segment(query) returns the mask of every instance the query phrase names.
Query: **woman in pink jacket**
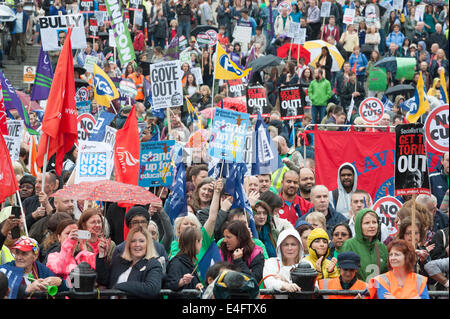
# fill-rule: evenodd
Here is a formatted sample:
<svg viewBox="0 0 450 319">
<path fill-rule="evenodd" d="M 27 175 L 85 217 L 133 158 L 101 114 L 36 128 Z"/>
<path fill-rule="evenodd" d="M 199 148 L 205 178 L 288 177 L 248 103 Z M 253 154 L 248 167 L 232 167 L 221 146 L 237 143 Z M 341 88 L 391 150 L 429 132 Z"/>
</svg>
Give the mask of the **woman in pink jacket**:
<svg viewBox="0 0 450 319">
<path fill-rule="evenodd" d="M 91 268 L 95 269 L 95 254 L 86 250 L 76 251 L 76 248 L 79 240 L 78 237 L 78 229 L 76 221 L 68 219 L 60 222 L 57 227 L 56 230 L 57 237 L 60 244 L 60 251 L 48 254 L 46 266 L 56 274 L 65 280 L 68 286 L 70 286 L 70 280 L 69 275 L 72 270 L 77 267 L 78 264 L 82 262 L 88 262 Z"/>
</svg>

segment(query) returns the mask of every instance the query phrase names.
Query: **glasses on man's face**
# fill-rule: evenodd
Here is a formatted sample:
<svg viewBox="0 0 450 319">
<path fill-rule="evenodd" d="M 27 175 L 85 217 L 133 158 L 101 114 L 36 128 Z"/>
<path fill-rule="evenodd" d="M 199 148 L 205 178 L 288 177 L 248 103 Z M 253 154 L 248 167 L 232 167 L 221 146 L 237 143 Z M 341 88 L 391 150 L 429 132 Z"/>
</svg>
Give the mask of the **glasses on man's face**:
<svg viewBox="0 0 450 319">
<path fill-rule="evenodd" d="M 134 225 L 133 226 L 141 224 L 142 225 L 148 225 L 148 222 L 146 220 L 142 220 L 140 221 L 134 221 L 130 222 L 130 225 Z"/>
</svg>

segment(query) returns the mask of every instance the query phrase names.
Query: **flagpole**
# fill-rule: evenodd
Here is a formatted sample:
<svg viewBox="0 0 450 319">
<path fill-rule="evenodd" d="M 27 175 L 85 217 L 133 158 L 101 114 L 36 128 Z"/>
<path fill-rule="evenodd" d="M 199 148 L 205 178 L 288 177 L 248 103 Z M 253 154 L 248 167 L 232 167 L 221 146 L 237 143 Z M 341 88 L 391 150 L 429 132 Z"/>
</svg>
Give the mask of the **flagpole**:
<svg viewBox="0 0 450 319">
<path fill-rule="evenodd" d="M 22 202 L 20 196 L 20 194 L 18 190 L 16 190 L 16 194 L 18 199 L 19 205 L 21 209 L 21 214 L 23 221 L 23 223 L 25 231 L 26 236 L 29 237 L 28 233 L 28 229 L 27 229 L 25 213 L 24 212 Z"/>
<path fill-rule="evenodd" d="M 50 136 L 48 136 L 47 139 L 46 153 L 45 153 L 43 162 L 42 175 L 41 191 L 45 193 L 44 188 L 45 190 L 45 183 L 46 177 L 45 179 L 47 165 L 48 163 L 48 156 L 50 140 Z M 41 206 L 42 207 L 43 207 L 42 203 Z"/>
<path fill-rule="evenodd" d="M 211 107 L 214 107 L 214 98 L 215 80 L 217 66 L 214 64 L 213 81 L 212 85 L 211 100 Z M 215 50 L 216 58 L 217 60 L 217 53 L 218 55 L 217 48 L 218 44 L 219 46 L 219 42 L 217 42 L 215 46 Z"/>
</svg>

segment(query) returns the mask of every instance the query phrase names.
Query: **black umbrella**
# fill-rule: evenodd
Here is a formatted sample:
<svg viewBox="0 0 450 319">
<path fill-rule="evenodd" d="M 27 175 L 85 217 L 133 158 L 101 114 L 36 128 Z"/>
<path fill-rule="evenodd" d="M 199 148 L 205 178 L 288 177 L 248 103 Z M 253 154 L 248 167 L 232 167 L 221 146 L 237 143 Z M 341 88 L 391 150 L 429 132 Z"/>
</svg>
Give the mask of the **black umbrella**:
<svg viewBox="0 0 450 319">
<path fill-rule="evenodd" d="M 74 71 L 76 71 L 81 75 L 85 74 L 86 73 L 86 69 L 85 68 L 80 66 L 77 64 L 75 64 L 74 67 Z"/>
<path fill-rule="evenodd" d="M 190 36 L 194 36 L 195 37 L 200 33 L 204 33 L 209 30 L 213 30 L 218 33 L 218 28 L 213 26 L 207 25 L 200 25 L 196 27 L 190 32 Z"/>
<path fill-rule="evenodd" d="M 81 87 L 88 87 L 89 85 L 90 84 L 86 81 L 82 79 L 75 79 L 75 86 L 77 89 Z"/>
<path fill-rule="evenodd" d="M 395 57 L 387 57 L 377 62 L 372 66 L 376 67 L 385 68 L 386 70 L 387 71 L 393 73 L 391 74 L 395 74 L 397 70 L 397 58 Z"/>
<path fill-rule="evenodd" d="M 283 59 L 279 57 L 272 55 L 268 55 L 261 57 L 254 60 L 249 63 L 247 67 L 252 69 L 253 72 L 256 72 L 267 67 L 280 65 L 283 61 Z"/>
<path fill-rule="evenodd" d="M 413 92 L 417 89 L 411 85 L 405 84 L 400 84 L 392 87 L 390 87 L 385 91 L 385 95 L 399 95 L 397 94 L 407 95 L 404 93 L 415 93 Z"/>
</svg>

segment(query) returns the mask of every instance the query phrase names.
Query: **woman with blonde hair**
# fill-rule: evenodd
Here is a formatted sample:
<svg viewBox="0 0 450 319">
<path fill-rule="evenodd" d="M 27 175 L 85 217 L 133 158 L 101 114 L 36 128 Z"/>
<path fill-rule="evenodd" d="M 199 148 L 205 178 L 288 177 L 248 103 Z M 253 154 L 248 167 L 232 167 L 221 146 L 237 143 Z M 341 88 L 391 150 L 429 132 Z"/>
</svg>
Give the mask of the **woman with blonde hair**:
<svg viewBox="0 0 450 319">
<path fill-rule="evenodd" d="M 155 250 L 151 236 L 147 229 L 141 227 L 137 227 L 131 229 L 127 237 L 125 249 L 122 255 L 116 255 L 109 263 L 106 257 L 107 255 L 107 246 L 102 242 L 99 246 L 99 253 L 96 259 L 97 281 L 100 284 L 110 288 L 124 291 L 136 298 L 154 298 L 158 297 L 162 283 L 162 267 L 157 258 L 159 257 Z"/>
</svg>

